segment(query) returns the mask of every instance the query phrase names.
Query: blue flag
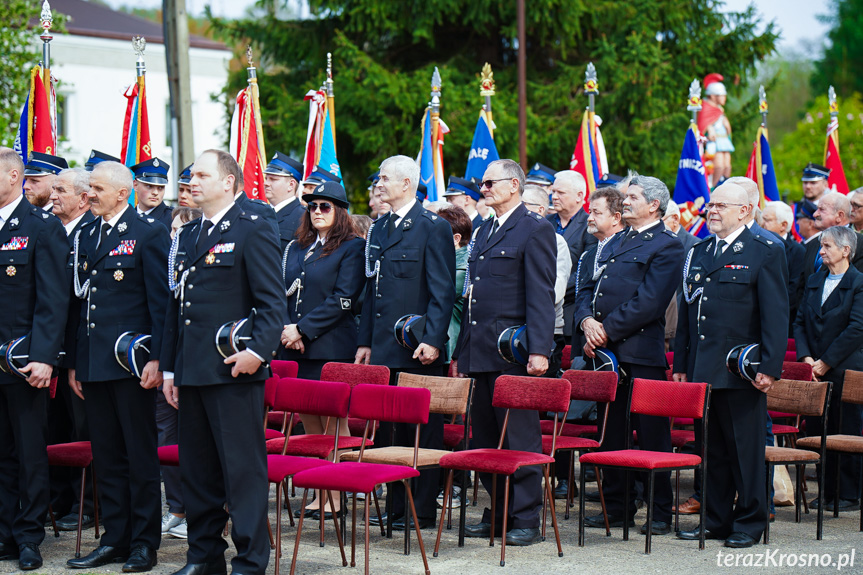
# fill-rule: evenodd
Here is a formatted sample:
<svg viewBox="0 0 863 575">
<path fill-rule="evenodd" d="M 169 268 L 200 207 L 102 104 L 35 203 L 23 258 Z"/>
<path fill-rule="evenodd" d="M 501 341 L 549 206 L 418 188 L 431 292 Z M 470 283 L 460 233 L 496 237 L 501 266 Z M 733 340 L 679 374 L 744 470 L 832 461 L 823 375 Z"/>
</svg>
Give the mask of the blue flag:
<svg viewBox="0 0 863 575">
<path fill-rule="evenodd" d="M 422 141 L 422 145 L 420 153 L 421 182 L 427 187 L 427 200 L 431 202 L 438 200 L 437 186 L 435 179 L 435 172 L 433 155 L 434 151 L 432 140 L 431 113 L 427 108 L 423 122 Z"/>
<path fill-rule="evenodd" d="M 469 179 L 481 180 L 489 164 L 492 162 L 500 159 L 496 146 L 489 127 L 487 117 L 484 111 L 480 113 L 476 127 L 470 151 L 464 178 Z"/>
<path fill-rule="evenodd" d="M 674 201 L 679 205 L 681 214 L 681 223 L 685 229 L 697 237 L 707 237 L 709 232 L 703 218 L 700 214 L 704 204 L 709 201 L 710 193 L 705 176 L 705 171 L 694 130 L 690 127 L 687 131 L 679 163 L 674 192 Z"/>
<path fill-rule="evenodd" d="M 337 160 L 333 133 L 329 113 L 325 113 L 320 155 L 319 164 L 336 176 L 342 177 L 339 164 Z"/>
<path fill-rule="evenodd" d="M 23 106 L 18 128 L 18 132 L 14 144 L 13 149 L 22 159 L 24 163 L 27 163 L 29 155 L 29 144 L 30 136 L 29 131 L 32 124 L 29 120 L 29 95 L 25 101 Z"/>
<path fill-rule="evenodd" d="M 760 133 L 760 140 L 761 148 L 760 152 L 761 158 L 761 168 L 763 180 L 763 193 L 767 201 L 778 201 L 780 197 L 769 144 L 765 132 Z"/>
</svg>

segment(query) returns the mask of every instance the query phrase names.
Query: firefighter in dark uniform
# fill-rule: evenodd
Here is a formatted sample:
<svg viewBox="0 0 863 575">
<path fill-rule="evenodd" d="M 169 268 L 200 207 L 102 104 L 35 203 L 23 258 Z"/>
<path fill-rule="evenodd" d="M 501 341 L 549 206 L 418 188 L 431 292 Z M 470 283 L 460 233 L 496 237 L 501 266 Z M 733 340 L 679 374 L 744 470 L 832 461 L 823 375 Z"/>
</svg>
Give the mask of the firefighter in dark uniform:
<svg viewBox="0 0 863 575">
<path fill-rule="evenodd" d="M 277 237 L 256 213 L 244 212 L 234 199 L 242 176 L 235 160 L 226 152 L 210 149 L 197 158 L 192 171 L 191 187 L 195 204 L 203 209 L 204 216 L 181 227 L 171 246 L 168 266 L 173 270 L 168 283 L 175 296 L 169 299 L 166 336 L 163 348 L 164 392 L 169 403 L 179 408 L 179 454 L 188 531 L 187 563 L 178 574 L 225 573 L 224 553 L 228 545 L 221 535 L 229 514 L 237 553 L 232 562 L 233 573 L 264 575 L 270 552 L 267 530 L 267 464 L 262 415 L 264 411 L 264 381 L 271 375 L 267 362 L 276 356 L 286 305 Z M 213 344 L 220 326 L 248 318 L 249 338 L 229 353 Z"/>
<path fill-rule="evenodd" d="M 706 538 L 725 539 L 725 546 L 736 548 L 750 547 L 759 540 L 767 519 L 767 508 L 764 431 L 767 419 L 766 392 L 781 374 L 788 333 L 787 265 L 782 244 L 766 237 L 755 235 L 744 225 L 749 209 L 745 189 L 732 183 L 725 183 L 712 193 L 706 222 L 714 236 L 694 246 L 687 257 L 683 279 L 684 297 L 680 308 L 673 369 L 675 381 L 707 382 L 712 386 L 708 424 L 705 526 L 678 533 L 683 539 L 698 539 L 702 528 L 706 529 Z M 729 373 L 725 357 L 734 346 L 760 343 L 760 364 L 754 383 Z"/>
<path fill-rule="evenodd" d="M 282 251 L 294 237 L 305 213 L 304 209 L 299 200 L 298 188 L 303 172 L 303 164 L 280 152 L 276 152 L 264 171 L 265 177 L 265 192 L 268 200 L 276 213 Z"/>
<path fill-rule="evenodd" d="M 76 346 L 74 370 L 70 370 L 69 379 L 74 392 L 84 400 L 99 490 L 100 508 L 106 531 L 96 549 L 85 557 L 70 559 L 66 564 L 72 568 L 91 569 L 110 563 L 125 561 L 124 570 L 131 572 L 149 571 L 157 562 L 156 554 L 160 541 L 160 484 L 155 417 L 155 389 L 162 381 L 159 359 L 167 300 L 167 253 L 170 239 L 167 228 L 152 218 L 138 214 L 127 202 L 133 184 L 129 169 L 117 162 L 102 162 L 90 173 L 90 210 L 97 219 L 82 228 L 74 240 L 74 287 L 76 296 L 81 299 L 79 326 L 76 339 L 67 343 L 67 347 Z M 122 367 L 114 351 L 119 339 L 126 332 L 150 335 L 150 356 L 139 375 Z"/>
<path fill-rule="evenodd" d="M 49 387 L 53 369 L 58 363 L 68 308 L 69 294 L 64 267 L 68 248 L 63 227 L 58 219 L 47 212 L 30 204 L 21 194 L 24 165 L 18 155 L 10 148 L 0 148 L 0 301 L 6 302 L 0 313 L 0 344 L 30 334 L 29 360 L 21 376 L 0 371 L 0 560 L 18 559 L 20 570 L 32 570 L 43 566 L 39 546 L 44 538 L 44 524 L 49 502 L 49 470 L 46 446 Z"/>
<path fill-rule="evenodd" d="M 141 214 L 160 222 L 170 231 L 172 222 L 172 210 L 163 200 L 168 180 L 169 165 L 158 158 L 153 158 L 135 165 L 131 169 L 134 174 L 134 191 L 137 202 L 137 211 Z"/>
<path fill-rule="evenodd" d="M 539 215 L 529 212 L 521 202 L 525 176 L 518 164 L 511 160 L 498 160 L 489 165 L 484 175 L 481 189 L 487 205 L 493 209 L 495 215 L 480 226 L 474 235 L 469 253 L 462 327 L 453 355 L 457 372 L 465 373 L 476 380 L 471 414 L 473 434 L 472 445 L 478 448 L 495 447 L 499 441 L 505 410 L 491 407 L 495 381 L 502 374 L 543 376 L 548 369 L 548 360 L 554 346 L 554 292 L 557 246 L 552 225 Z M 508 527 L 513 528 L 506 535 L 506 545 L 530 545 L 539 540 L 539 511 L 542 506 L 540 469 L 536 466 L 522 468 L 514 474 L 510 483 Z M 542 445 L 538 414 L 534 411 L 512 410 L 504 448 L 541 453 Z M 497 351 L 499 334 L 508 328 L 526 324 L 529 359 L 526 367 L 506 362 Z M 486 509 L 479 524 L 465 527 L 468 537 L 489 537 L 491 528 L 490 509 Z M 498 490 L 495 515 L 502 525 L 504 492 Z M 480 474 L 480 479 L 488 492 L 493 491 L 491 474 Z"/>
</svg>

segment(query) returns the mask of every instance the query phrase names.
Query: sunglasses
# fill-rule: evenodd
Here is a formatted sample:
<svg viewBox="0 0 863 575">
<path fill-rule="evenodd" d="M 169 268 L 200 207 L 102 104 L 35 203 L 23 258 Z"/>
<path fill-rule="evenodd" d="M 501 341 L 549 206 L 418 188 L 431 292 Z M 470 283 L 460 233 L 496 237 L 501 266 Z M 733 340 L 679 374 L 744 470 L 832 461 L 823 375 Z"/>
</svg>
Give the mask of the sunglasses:
<svg viewBox="0 0 863 575">
<path fill-rule="evenodd" d="M 319 210 L 323 214 L 329 214 L 333 207 L 333 204 L 326 202 L 308 202 L 307 206 L 310 213 Z"/>
<path fill-rule="evenodd" d="M 494 179 L 486 180 L 482 181 L 480 185 L 480 189 L 486 188 L 491 189 L 495 183 L 512 179 L 513 178 L 501 178 L 499 179 Z"/>
</svg>

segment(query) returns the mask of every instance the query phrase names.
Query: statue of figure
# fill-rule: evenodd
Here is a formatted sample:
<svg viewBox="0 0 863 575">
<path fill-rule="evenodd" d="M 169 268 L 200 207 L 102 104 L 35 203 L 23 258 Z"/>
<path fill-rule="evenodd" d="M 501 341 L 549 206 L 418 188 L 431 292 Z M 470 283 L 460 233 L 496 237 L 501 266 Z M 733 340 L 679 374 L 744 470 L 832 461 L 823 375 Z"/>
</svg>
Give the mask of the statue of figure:
<svg viewBox="0 0 863 575">
<path fill-rule="evenodd" d="M 731 176 L 731 154 L 735 149 L 731 139 L 731 126 L 723 110 L 727 99 L 727 92 L 723 82 L 723 76 L 713 72 L 704 78 L 704 91 L 703 108 L 698 114 L 697 122 L 699 130 L 707 139 L 707 143 L 705 151 L 705 164 L 712 160 L 713 166 L 711 184 L 711 188 L 715 188 L 721 182 Z"/>
</svg>

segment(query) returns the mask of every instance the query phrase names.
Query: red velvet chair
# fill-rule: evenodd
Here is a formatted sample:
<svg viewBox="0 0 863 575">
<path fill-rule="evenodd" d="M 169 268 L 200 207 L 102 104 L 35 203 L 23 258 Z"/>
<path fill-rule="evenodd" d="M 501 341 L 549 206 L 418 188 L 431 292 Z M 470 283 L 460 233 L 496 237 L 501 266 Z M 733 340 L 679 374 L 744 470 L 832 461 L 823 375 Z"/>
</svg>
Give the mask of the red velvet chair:
<svg viewBox="0 0 863 575">
<path fill-rule="evenodd" d="M 79 559 L 81 543 L 86 475 L 87 468 L 91 468 L 91 478 L 93 494 L 95 529 L 95 539 L 100 538 L 99 527 L 98 494 L 96 486 L 95 475 L 93 471 L 93 457 L 90 441 L 83 441 L 60 444 L 47 445 L 47 453 L 50 466 L 81 468 L 81 484 L 79 498 L 79 507 L 75 557 Z M 59 537 L 59 532 L 53 512 L 49 507 L 49 512 L 56 538 Z"/>
<path fill-rule="evenodd" d="M 266 381 L 265 392 L 265 404 L 267 408 L 267 414 L 265 424 L 265 428 L 272 428 L 280 431 L 283 435 L 287 425 L 287 414 L 284 412 L 272 410 L 272 406 L 275 400 L 276 388 L 276 383 L 283 378 L 295 378 L 298 373 L 298 365 L 296 361 L 274 360 L 270 363 L 273 376 Z M 268 440 L 279 436 L 272 435 L 267 437 Z"/>
<path fill-rule="evenodd" d="M 386 366 L 330 362 L 323 366 L 320 380 L 348 383 L 352 388 L 359 384 L 389 385 L 390 371 Z M 348 427 L 352 436 L 361 436 L 366 422 L 361 419 L 348 417 Z M 374 440 L 374 431 L 369 439 Z M 379 422 L 375 430 L 379 427 Z"/>
<path fill-rule="evenodd" d="M 325 417 L 335 418 L 337 429 L 339 420 L 347 417 L 351 390 L 349 384 L 338 382 L 314 381 L 291 378 L 285 378 L 279 381 L 274 404 L 274 409 L 290 413 L 302 413 Z M 282 505 L 281 496 L 284 491 L 291 525 L 294 523 L 287 493 L 287 478 L 305 470 L 334 464 L 328 460 L 288 455 L 269 454 L 267 458 L 268 476 L 269 483 L 276 485 L 276 506 L 275 575 L 279 575 L 279 564 L 281 557 L 281 515 Z M 335 458 L 339 447 L 339 436 L 336 434 L 329 439 L 333 444 L 333 458 Z M 324 515 L 322 512 L 320 521 L 321 527 L 321 542 L 323 545 L 323 531 Z M 328 493 L 331 508 L 333 508 L 332 495 Z M 333 517 L 338 533 L 338 518 Z M 288 435 L 285 439 L 289 444 L 291 439 Z M 318 495 L 323 502 L 323 492 Z"/>
<path fill-rule="evenodd" d="M 496 379 L 492 401 L 492 406 L 507 410 L 497 448 L 474 449 L 451 453 L 441 458 L 440 467 L 449 470 L 444 493 L 444 504 L 441 514 L 434 554 L 438 555 L 445 514 L 449 505 L 454 469 L 492 474 L 491 534 L 490 545 L 494 543 L 497 475 L 505 475 L 505 492 L 502 525 L 501 566 L 505 565 L 506 538 L 510 477 L 519 469 L 526 466 L 541 465 L 545 481 L 545 495 L 549 501 L 554 501 L 549 475 L 549 466 L 554 463 L 557 434 L 553 434 L 552 444 L 548 454 L 503 449 L 510 409 L 519 409 L 555 413 L 553 430 L 558 430 L 558 412 L 567 412 L 570 403 L 571 383 L 565 379 L 502 375 Z M 559 556 L 563 556 L 555 510 L 550 505 Z M 466 505 L 462 499 L 461 514 L 465 515 Z"/>
<path fill-rule="evenodd" d="M 570 400 L 592 401 L 602 405 L 602 433 L 598 439 L 591 439 L 565 433 L 560 429 L 572 424 L 559 424 L 556 441 L 553 433 L 554 421 L 547 420 L 551 425 L 550 433 L 542 432 L 543 454 L 550 455 L 552 446 L 555 445 L 557 451 L 583 452 L 597 449 L 603 441 L 605 426 L 607 419 L 607 405 L 615 399 L 618 383 L 617 372 L 572 370 L 566 370 L 562 377 L 571 383 Z M 571 455 L 567 486 L 567 493 L 564 519 L 569 519 L 569 510 L 573 499 L 571 487 L 575 484 L 573 474 L 576 460 Z M 544 516 L 546 501 L 544 497 Z M 601 503 L 604 511 L 604 499 Z"/>
<path fill-rule="evenodd" d="M 561 369 L 565 370 L 569 370 L 572 365 L 572 345 L 565 345 L 562 351 L 561 365 Z"/>
<path fill-rule="evenodd" d="M 418 470 L 411 466 L 368 463 L 362 461 L 363 446 L 360 450 L 360 462 L 342 462 L 301 472 L 294 476 L 293 482 L 296 487 L 304 489 L 302 506 L 305 506 L 309 489 L 362 493 L 366 493 L 366 502 L 378 484 L 400 481 L 404 483 L 423 561 L 426 575 L 430 574 L 409 480 L 420 475 Z M 428 389 L 372 385 L 358 385 L 351 393 L 350 415 L 367 421 L 362 440 L 367 439 L 376 421 L 417 424 L 417 432 L 413 453 L 414 461 L 418 458 L 419 426 L 428 422 L 431 393 Z M 370 506 L 366 503 L 364 512 L 365 526 L 365 575 L 369 574 L 369 543 L 370 537 L 369 514 Z M 291 569 L 291 575 L 295 573 L 303 520 L 302 516 L 297 525 L 297 532 Z M 356 512 L 356 499 L 354 496 L 352 512 L 352 547 L 351 566 L 355 566 Z M 347 565 L 341 538 L 337 529 L 336 533 L 343 559 L 343 565 Z"/>
<path fill-rule="evenodd" d="M 657 472 L 702 468 L 701 493 L 705 493 L 704 447 L 707 443 L 707 427 L 710 386 L 705 383 L 673 382 L 636 378 L 633 383 L 626 425 L 631 430 L 630 414 L 666 417 L 687 417 L 701 420 L 704 440 L 700 455 L 649 451 L 634 449 L 588 453 L 580 456 L 581 465 L 593 465 L 597 468 L 608 467 L 625 471 L 626 490 L 630 489 L 632 471 L 648 472 L 649 476 L 647 510 L 647 529 L 645 553 L 650 553 L 651 545 L 654 499 L 654 479 Z M 579 545 L 584 546 L 584 479 L 582 474 L 579 502 Z M 624 520 L 623 539 L 628 541 L 629 521 Z M 624 517 L 629 518 L 629 497 L 625 497 Z M 702 502 L 700 519 L 703 526 L 705 506 Z M 704 535 L 703 530 L 698 548 L 704 549 Z"/>
</svg>

